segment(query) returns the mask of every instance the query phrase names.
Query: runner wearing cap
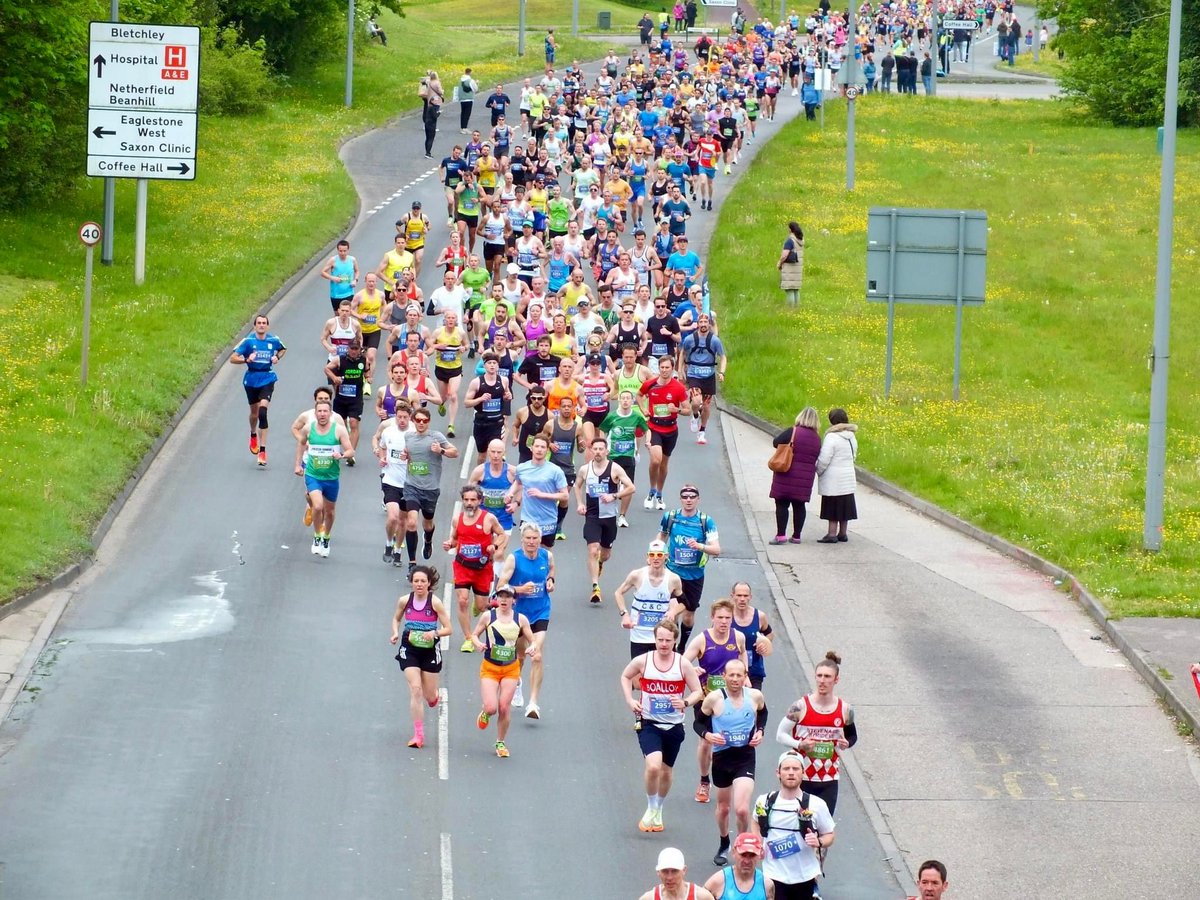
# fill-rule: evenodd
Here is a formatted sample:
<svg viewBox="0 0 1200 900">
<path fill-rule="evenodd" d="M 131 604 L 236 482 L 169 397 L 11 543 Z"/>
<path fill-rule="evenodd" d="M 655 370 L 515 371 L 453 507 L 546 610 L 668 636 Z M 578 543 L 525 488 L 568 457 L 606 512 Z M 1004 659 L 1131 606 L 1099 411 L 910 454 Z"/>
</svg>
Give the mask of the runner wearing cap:
<svg viewBox="0 0 1200 900">
<path fill-rule="evenodd" d="M 408 685 L 410 696 L 409 702 L 415 735 L 408 743 L 409 747 L 422 748 L 425 741 L 422 702 L 434 709 L 439 701 L 438 676 L 442 668 L 439 638 L 453 633 L 449 615 L 434 591 L 440 578 L 435 568 L 428 566 L 417 566 L 410 575 L 411 591 L 399 598 L 392 624 L 391 643 L 398 646 L 396 657 Z"/>
<path fill-rule="evenodd" d="M 419 277 L 425 247 L 430 228 L 430 222 L 422 211 L 422 205 L 420 201 L 413 201 L 411 205 L 411 211 L 396 222 L 396 231 L 404 237 L 404 249 L 412 254 L 414 261 L 413 265 L 415 276 Z"/>
<path fill-rule="evenodd" d="M 686 647 L 693 625 L 695 612 L 701 600 L 704 583 L 704 570 L 710 557 L 718 556 L 721 551 L 716 523 L 712 518 L 699 510 L 699 489 L 693 484 L 685 484 L 680 490 L 680 507 L 665 514 L 660 521 L 659 539 L 666 545 L 668 553 L 667 567 L 679 576 L 683 584 L 683 610 L 681 622 L 682 646 Z"/>
<path fill-rule="evenodd" d="M 631 571 L 613 594 L 623 627 L 630 631 L 631 659 L 653 650 L 655 646 L 654 630 L 658 623 L 665 620 L 674 621 L 681 611 L 682 586 L 678 576 L 666 569 L 666 545 L 657 540 L 650 542 L 646 556 L 647 564 Z M 626 595 L 630 591 L 633 595 L 627 604 Z"/>
<path fill-rule="evenodd" d="M 588 551 L 588 566 L 592 581 L 591 604 L 598 605 L 603 601 L 599 581 L 605 563 L 610 558 L 618 527 L 617 522 L 620 499 L 632 495 L 634 487 L 623 469 L 608 459 L 608 441 L 602 436 L 593 436 L 588 443 L 592 458 L 579 467 L 574 487 L 578 513 L 585 517 L 583 535 Z"/>
<path fill-rule="evenodd" d="M 662 806 L 671 786 L 674 766 L 684 739 L 684 711 L 701 702 L 703 695 L 695 667 L 674 650 L 679 628 L 672 619 L 664 619 L 654 626 L 654 649 L 632 659 L 621 674 L 621 689 L 627 705 L 639 717 L 638 740 L 645 759 L 644 780 L 648 806 L 637 826 L 641 832 L 663 832 Z M 632 697 L 635 678 L 641 693 L 640 701 Z"/>
<path fill-rule="evenodd" d="M 552 553 L 541 545 L 541 530 L 534 523 L 526 523 L 520 527 L 520 547 L 508 556 L 497 573 L 497 588 L 510 588 L 515 596 L 514 609 L 529 620 L 534 639 L 531 646 L 522 639 L 518 641 L 518 657 L 523 670 L 524 660 L 529 657 L 531 669 L 531 690 L 525 714 L 526 718 L 541 719 L 541 712 L 538 704 L 543 678 L 543 656 L 552 608 L 551 595 L 555 586 L 555 561 Z M 515 708 L 525 705 L 522 695 L 523 678 L 518 684 L 512 703 Z M 538 650 L 537 658 L 530 657 L 531 647 Z"/>
<path fill-rule="evenodd" d="M 730 900 L 734 898 L 741 900 L 775 900 L 774 885 L 768 881 L 757 866 L 764 853 L 762 838 L 752 833 L 745 832 L 738 835 L 732 844 L 733 862 L 710 876 L 704 886 L 717 900 Z"/>
<path fill-rule="evenodd" d="M 511 703 L 520 678 L 520 666 L 518 660 L 518 641 L 523 638 L 531 648 L 529 658 L 535 661 L 540 659 L 540 652 L 535 644 L 529 621 L 524 615 L 513 612 L 514 596 L 512 588 L 500 588 L 495 594 L 496 607 L 481 614 L 469 638 L 474 647 L 483 654 L 480 670 L 480 683 L 482 708 L 476 721 L 479 730 L 485 730 L 493 716 L 497 716 L 497 740 L 495 744 L 496 756 L 508 759 L 509 753 L 505 741 L 511 719 Z"/>
<path fill-rule="evenodd" d="M 659 854 L 656 869 L 660 881 L 659 885 L 641 895 L 640 900 L 715 900 L 714 896 L 707 888 L 685 880 L 687 870 L 683 853 L 678 848 L 664 848 Z"/>
<path fill-rule="evenodd" d="M 691 410 L 688 390 L 674 378 L 674 362 L 671 356 L 665 355 L 659 359 L 658 374 L 656 378 L 648 379 L 639 389 L 643 412 L 646 416 L 651 433 L 650 462 L 649 470 L 650 489 L 643 506 L 647 509 L 665 509 L 662 492 L 668 472 L 670 457 L 674 450 L 678 437 L 678 417 L 680 413 L 690 416 Z"/>
<path fill-rule="evenodd" d="M 755 805 L 752 831 L 764 839 L 765 852 L 763 875 L 773 881 L 775 900 L 808 900 L 817 896 L 817 879 L 823 873 L 818 851 L 831 846 L 835 838 L 835 824 L 824 800 L 801 789 L 804 761 L 793 750 L 780 755 L 777 766 L 778 789 L 758 796 Z"/>
</svg>

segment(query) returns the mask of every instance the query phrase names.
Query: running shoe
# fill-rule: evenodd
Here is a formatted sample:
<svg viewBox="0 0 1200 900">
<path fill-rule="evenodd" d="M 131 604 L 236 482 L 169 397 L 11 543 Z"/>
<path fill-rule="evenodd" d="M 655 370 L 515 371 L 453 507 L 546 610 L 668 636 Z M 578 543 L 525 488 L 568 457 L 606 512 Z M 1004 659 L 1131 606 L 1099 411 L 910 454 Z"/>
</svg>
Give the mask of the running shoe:
<svg viewBox="0 0 1200 900">
<path fill-rule="evenodd" d="M 490 715 L 485 711 L 481 711 L 477 719 L 477 726 L 480 730 L 484 730 L 487 728 L 490 721 Z"/>
<path fill-rule="evenodd" d="M 476 347 L 472 344 L 468 354 L 468 359 L 476 359 Z"/>
<path fill-rule="evenodd" d="M 708 803 L 710 800 L 710 785 L 706 782 L 701 782 L 696 791 L 694 798 L 697 803 Z"/>
<path fill-rule="evenodd" d="M 422 552 L 423 558 L 427 560 L 431 558 L 432 554 L 432 540 L 426 539 L 423 544 Z"/>
<path fill-rule="evenodd" d="M 456 437 L 454 426 L 452 424 L 447 427 L 447 437 L 452 439 Z"/>
<path fill-rule="evenodd" d="M 593 604 L 600 604 L 602 599 L 599 585 L 597 583 L 593 583 L 592 592 L 590 598 L 590 602 Z"/>
<path fill-rule="evenodd" d="M 403 568 L 407 565 L 411 566 L 416 564 L 406 564 L 400 553 L 393 551 L 392 565 L 397 568 Z"/>
<path fill-rule="evenodd" d="M 655 496 L 652 490 L 647 496 L 643 504 L 644 508 L 651 511 L 654 507 Z"/>
<path fill-rule="evenodd" d="M 540 709 L 536 703 L 531 703 L 525 713 L 525 717 L 540 721 Z"/>
<path fill-rule="evenodd" d="M 658 510 L 665 510 L 665 503 L 661 494 L 661 493 L 655 495 L 655 508 Z"/>
<path fill-rule="evenodd" d="M 624 515 L 619 515 L 618 520 L 618 528 L 626 528 L 630 527 L 628 521 Z"/>
<path fill-rule="evenodd" d="M 320 538 L 314 536 L 311 551 L 312 555 L 319 555 L 321 547 L 320 544 Z"/>
<path fill-rule="evenodd" d="M 421 749 L 424 745 L 424 738 L 420 735 L 414 735 L 407 744 L 407 747 Z"/>
<path fill-rule="evenodd" d="M 510 754 L 504 742 L 502 741 L 497 741 L 495 745 L 495 753 L 498 758 L 509 758 Z"/>
<path fill-rule="evenodd" d="M 713 858 L 713 864 L 719 867 L 724 867 L 728 862 L 728 852 L 730 848 L 730 842 L 728 836 L 720 839 L 718 851 Z"/>
<path fill-rule="evenodd" d="M 798 92 L 799 93 L 797 89 L 793 88 L 791 92 L 791 96 L 798 96 Z"/>
<path fill-rule="evenodd" d="M 249 449 L 251 453 L 256 455 L 258 452 L 258 438 L 257 433 L 251 433 L 249 440 Z"/>
<path fill-rule="evenodd" d="M 730 164 L 726 164 L 724 167 L 724 174 L 728 175 L 731 174 L 731 168 Z"/>
<path fill-rule="evenodd" d="M 352 457 L 345 460 L 347 466 L 352 467 L 356 466 L 356 460 Z M 265 453 L 260 455 L 260 464 L 265 464 Z"/>
<path fill-rule="evenodd" d="M 524 705 L 523 688 L 523 683 L 520 679 L 510 705 L 515 708 L 522 708 Z"/>
<path fill-rule="evenodd" d="M 646 833 L 654 831 L 654 811 L 648 807 L 638 823 L 638 827 L 639 831 Z"/>
<path fill-rule="evenodd" d="M 259 467 L 266 467 L 267 463 L 267 454 L 264 447 L 257 452 L 257 463 Z"/>
<path fill-rule="evenodd" d="M 364 381 L 364 395 L 368 397 L 372 395 L 372 385 L 368 382 Z"/>
<path fill-rule="evenodd" d="M 392 563 L 394 558 L 394 550 L 392 544 L 386 544 L 385 547 L 382 558 L 384 563 Z"/>
<path fill-rule="evenodd" d="M 662 817 L 662 810 L 660 808 L 652 811 L 652 824 L 650 830 L 655 833 L 664 832 L 664 827 Z"/>
<path fill-rule="evenodd" d="M 561 531 L 557 532 L 555 537 L 556 541 L 566 541 L 566 535 Z"/>
<path fill-rule="evenodd" d="M 690 430 L 693 434 L 700 430 L 700 415 L 698 411 L 691 413 Z"/>
<path fill-rule="evenodd" d="M 446 406 L 444 402 L 438 406 L 438 411 L 439 415 L 445 416 L 446 412 Z"/>
<path fill-rule="evenodd" d="M 306 506 L 303 518 L 303 523 L 305 527 L 311 527 L 313 515 L 312 506 Z"/>
<path fill-rule="evenodd" d="M 460 652 L 465 653 L 473 653 L 475 648 L 473 643 L 470 639 L 466 639 L 460 647 Z"/>
<path fill-rule="evenodd" d="M 330 554 L 330 542 L 328 537 L 326 537 L 321 539 L 320 556 L 323 558 L 328 558 Z"/>
<path fill-rule="evenodd" d="M 698 434 L 696 443 L 700 445 L 707 445 L 707 440 L 705 432 L 702 430 Z"/>
</svg>

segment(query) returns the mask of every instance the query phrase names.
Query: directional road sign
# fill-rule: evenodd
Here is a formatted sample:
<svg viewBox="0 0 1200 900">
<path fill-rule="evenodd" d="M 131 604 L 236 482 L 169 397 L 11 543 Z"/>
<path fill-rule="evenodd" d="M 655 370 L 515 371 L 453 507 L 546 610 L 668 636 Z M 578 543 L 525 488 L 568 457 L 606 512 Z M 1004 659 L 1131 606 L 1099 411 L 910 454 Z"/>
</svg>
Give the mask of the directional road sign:
<svg viewBox="0 0 1200 900">
<path fill-rule="evenodd" d="M 974 20 L 943 19 L 941 23 L 942 29 L 947 31 L 960 30 L 974 30 L 978 28 L 978 23 Z"/>
<path fill-rule="evenodd" d="M 90 22 L 88 147 L 87 174 L 93 176 L 190 180 L 195 179 L 200 28 L 192 26 L 95 22 Z"/>
</svg>

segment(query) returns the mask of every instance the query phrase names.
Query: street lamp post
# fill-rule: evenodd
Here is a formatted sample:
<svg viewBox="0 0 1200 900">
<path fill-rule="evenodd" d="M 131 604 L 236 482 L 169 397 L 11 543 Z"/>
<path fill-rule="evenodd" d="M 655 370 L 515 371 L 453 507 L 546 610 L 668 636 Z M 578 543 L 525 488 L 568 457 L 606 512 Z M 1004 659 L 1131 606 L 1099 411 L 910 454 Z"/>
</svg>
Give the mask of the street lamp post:
<svg viewBox="0 0 1200 900">
<path fill-rule="evenodd" d="M 352 107 L 353 84 L 353 63 L 355 16 L 355 0 L 348 0 L 348 28 L 344 104 L 348 108 Z"/>
<path fill-rule="evenodd" d="M 1168 55 L 1164 101 L 1164 119 L 1160 190 L 1153 343 L 1151 350 L 1152 373 L 1143 542 L 1145 549 L 1157 551 L 1162 548 L 1162 538 L 1166 451 L 1166 431 L 1174 204 L 1176 137 L 1182 0 L 1172 0 L 1170 9 Z"/>
</svg>

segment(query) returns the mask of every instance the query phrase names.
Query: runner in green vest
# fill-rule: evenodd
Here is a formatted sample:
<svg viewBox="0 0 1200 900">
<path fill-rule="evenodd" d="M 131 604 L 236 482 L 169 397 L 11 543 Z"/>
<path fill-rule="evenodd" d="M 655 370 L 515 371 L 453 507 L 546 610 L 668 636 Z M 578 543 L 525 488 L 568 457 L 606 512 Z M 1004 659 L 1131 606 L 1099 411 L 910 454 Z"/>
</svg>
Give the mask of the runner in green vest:
<svg viewBox="0 0 1200 900">
<path fill-rule="evenodd" d="M 317 400 L 314 409 L 314 420 L 298 442 L 294 474 L 303 476 L 312 507 L 314 535 L 311 553 L 328 558 L 330 550 L 329 537 L 332 528 L 339 491 L 340 459 L 352 460 L 355 452 L 346 426 L 332 419 L 332 404 L 327 400 Z"/>
<path fill-rule="evenodd" d="M 610 446 L 609 457 L 612 463 L 620 466 L 628 476 L 631 483 L 635 482 L 637 438 L 648 433 L 648 426 L 642 411 L 634 405 L 635 390 L 640 389 L 640 381 L 635 389 L 618 386 L 618 405 L 616 410 L 609 412 L 600 425 L 600 431 L 608 438 Z M 626 517 L 632 498 L 631 494 L 621 498 L 621 508 L 617 523 L 620 528 L 630 527 Z"/>
</svg>

